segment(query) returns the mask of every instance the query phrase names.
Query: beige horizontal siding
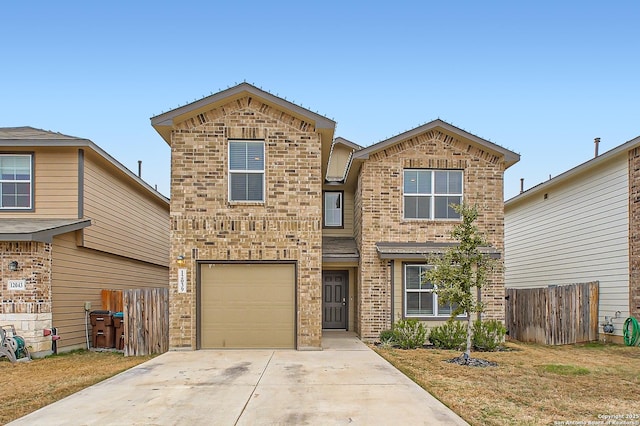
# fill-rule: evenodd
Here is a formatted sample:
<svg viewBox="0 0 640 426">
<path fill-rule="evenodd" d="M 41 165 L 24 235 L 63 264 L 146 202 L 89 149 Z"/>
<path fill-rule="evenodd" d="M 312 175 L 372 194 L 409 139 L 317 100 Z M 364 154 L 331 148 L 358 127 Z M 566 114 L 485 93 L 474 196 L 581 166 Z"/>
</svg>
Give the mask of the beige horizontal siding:
<svg viewBox="0 0 640 426">
<path fill-rule="evenodd" d="M 353 150 L 350 148 L 340 145 L 334 145 L 329 160 L 327 168 L 327 178 L 332 179 L 340 179 L 344 177 L 347 166 L 351 157 Z"/>
<path fill-rule="evenodd" d="M 18 217 L 39 218 L 76 218 L 78 214 L 78 149 L 71 147 L 45 148 L 3 148 L 2 152 L 34 152 L 34 158 L 33 172 L 34 176 L 34 204 L 35 210 L 31 212 L 7 212 L 0 211 L 0 218 Z"/>
<path fill-rule="evenodd" d="M 628 316 L 629 257 L 628 242 L 628 168 L 626 156 L 623 155 L 587 173 L 575 177 L 559 185 L 548 187 L 546 200 L 543 193 L 533 195 L 528 200 L 505 207 L 505 274 L 506 286 L 512 288 L 527 288 L 595 281 L 600 281 L 600 295 L 599 308 L 602 322 L 605 316 L 613 316 L 616 311 L 621 311 L 622 321 Z M 621 330 L 621 323 L 616 325 L 616 330 Z"/>
<path fill-rule="evenodd" d="M 68 233 L 54 238 L 52 253 L 52 296 L 53 326 L 57 327 L 61 336 L 60 347 L 70 347 L 83 346 L 85 342 L 85 319 L 84 302 L 89 301 L 92 305 L 92 310 L 101 309 L 101 289 L 123 289 L 168 286 L 168 268 L 76 246 L 74 233 Z"/>
<path fill-rule="evenodd" d="M 92 225 L 85 229 L 84 240 L 85 247 L 91 248 L 147 262 L 168 266 L 169 258 L 169 214 L 167 205 L 147 195 L 145 190 L 141 188 L 127 176 L 95 155 L 87 154 L 85 158 L 84 203 L 84 216 L 92 219 Z"/>
<path fill-rule="evenodd" d="M 354 237 L 354 193 L 346 190 L 345 189 L 343 197 L 343 207 L 344 211 L 343 222 L 344 228 L 323 228 L 323 236 L 338 237 Z M 326 191 L 336 191 L 335 187 L 328 186 L 323 189 Z"/>
</svg>

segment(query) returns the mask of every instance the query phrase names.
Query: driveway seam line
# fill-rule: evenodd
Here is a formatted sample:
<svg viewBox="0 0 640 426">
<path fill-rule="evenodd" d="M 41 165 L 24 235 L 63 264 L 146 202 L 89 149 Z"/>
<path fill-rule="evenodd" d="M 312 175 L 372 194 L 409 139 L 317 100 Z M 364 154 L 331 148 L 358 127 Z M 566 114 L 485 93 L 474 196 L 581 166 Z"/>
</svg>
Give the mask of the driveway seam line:
<svg viewBox="0 0 640 426">
<path fill-rule="evenodd" d="M 244 405 L 241 411 L 234 424 L 234 426 L 236 426 L 240 420 L 246 409 L 249 403 L 254 395 L 256 390 L 262 379 L 276 351 L 272 351 L 271 355 L 268 360 L 255 386 Z"/>
</svg>

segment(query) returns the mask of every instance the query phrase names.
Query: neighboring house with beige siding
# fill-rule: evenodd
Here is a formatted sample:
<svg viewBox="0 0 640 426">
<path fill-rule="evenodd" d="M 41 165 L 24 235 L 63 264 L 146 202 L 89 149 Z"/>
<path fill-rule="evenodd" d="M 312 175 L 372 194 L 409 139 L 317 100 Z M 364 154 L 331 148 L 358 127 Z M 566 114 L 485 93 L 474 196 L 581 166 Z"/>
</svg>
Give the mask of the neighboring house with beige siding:
<svg viewBox="0 0 640 426">
<path fill-rule="evenodd" d="M 0 128 L 0 259 L 2 267 L 0 278 L 0 324 L 13 324 L 35 353 L 51 349 L 51 337 L 43 337 L 43 328 L 56 327 L 61 338 L 57 344 L 62 351 L 86 346 L 84 302 L 90 302 L 93 309 L 101 309 L 101 290 L 167 286 L 169 251 L 169 200 L 156 191 L 90 140 L 27 127 Z"/>
<path fill-rule="evenodd" d="M 510 288 L 528 288 L 599 281 L 599 320 L 601 325 L 610 319 L 615 326 L 614 340 L 621 340 L 623 323 L 628 316 L 640 317 L 640 265 L 637 260 L 640 253 L 640 239 L 637 234 L 640 227 L 640 173 L 640 136 L 508 200 L 505 205 L 505 242 L 506 286 Z M 600 338 L 604 336 L 600 327 Z"/>
<path fill-rule="evenodd" d="M 432 287 L 419 281 L 426 265 L 426 253 L 440 253 L 453 243 L 449 233 L 460 220 L 449 204 L 463 201 L 480 206 L 479 228 L 488 236 L 491 254 L 500 257 L 503 250 L 503 172 L 519 160 L 519 155 L 440 120 L 432 122 L 365 148 L 344 138 L 335 138 L 333 121 L 244 82 L 229 89 L 152 118 L 151 123 L 171 149 L 171 183 L 170 347 L 187 349 L 268 347 L 320 349 L 322 330 L 352 330 L 365 340 L 373 340 L 401 318 L 417 318 L 434 324 L 448 319 L 447 307 L 439 307 Z M 504 319 L 504 280 L 499 271 L 482 294 L 487 318 Z"/>
</svg>

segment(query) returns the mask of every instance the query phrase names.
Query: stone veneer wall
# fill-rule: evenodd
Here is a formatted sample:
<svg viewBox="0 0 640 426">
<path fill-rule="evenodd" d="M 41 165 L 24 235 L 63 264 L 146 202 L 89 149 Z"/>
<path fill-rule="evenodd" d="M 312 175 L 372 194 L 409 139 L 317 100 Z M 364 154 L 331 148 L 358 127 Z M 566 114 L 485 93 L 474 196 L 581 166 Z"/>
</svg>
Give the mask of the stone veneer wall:
<svg viewBox="0 0 640 426">
<path fill-rule="evenodd" d="M 376 251 L 375 242 L 451 242 L 450 231 L 456 222 L 403 220 L 403 168 L 464 169 L 464 201 L 481 207 L 477 224 L 494 248 L 503 251 L 504 243 L 503 163 L 500 158 L 438 131 L 430 131 L 372 155 L 363 163 L 356 192 L 356 234 L 360 252 L 359 333 L 362 339 L 370 340 L 377 339 L 380 331 L 391 327 L 391 294 L 388 261 L 380 259 Z M 502 272 L 497 272 L 490 278 L 490 285 L 483 289 L 482 299 L 487 306 L 483 318 L 504 320 L 504 278 Z"/>
<path fill-rule="evenodd" d="M 0 264 L 2 268 L 0 274 L 0 325 L 14 325 L 18 334 L 23 337 L 33 353 L 51 349 L 51 339 L 42 337 L 42 330 L 51 326 L 52 315 L 51 286 L 51 244 L 35 242 L 0 242 Z M 26 279 L 26 290 L 8 290 L 7 280 Z M 18 261 L 18 271 L 9 271 L 9 265 L 10 261 Z"/>
<path fill-rule="evenodd" d="M 297 347 L 301 348 L 321 348 L 322 188 L 321 161 L 321 138 L 312 125 L 250 97 L 245 97 L 208 111 L 177 125 L 172 133 L 171 259 L 184 254 L 188 273 L 187 293 L 177 293 L 177 266 L 173 260 L 170 269 L 170 347 L 175 348 L 196 349 L 196 326 L 196 260 L 251 261 L 297 260 Z M 256 139 L 265 141 L 265 203 L 228 203 L 228 139 Z"/>
<path fill-rule="evenodd" d="M 640 148 L 631 149 L 628 154 L 629 162 L 629 266 L 629 311 L 631 315 L 640 320 Z"/>
</svg>

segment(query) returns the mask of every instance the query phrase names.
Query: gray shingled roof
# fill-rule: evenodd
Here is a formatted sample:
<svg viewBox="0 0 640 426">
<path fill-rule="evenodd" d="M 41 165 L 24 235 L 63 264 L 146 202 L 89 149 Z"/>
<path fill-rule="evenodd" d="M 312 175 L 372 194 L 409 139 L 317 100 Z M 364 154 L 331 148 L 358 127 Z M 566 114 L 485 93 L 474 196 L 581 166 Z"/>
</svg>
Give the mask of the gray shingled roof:
<svg viewBox="0 0 640 426">
<path fill-rule="evenodd" d="M 11 218 L 7 219 L 0 219 L 0 241 L 33 241 L 51 243 L 54 236 L 78 230 L 91 225 L 91 219 L 29 219 L 25 218 L 15 219 Z"/>
<path fill-rule="evenodd" d="M 27 126 L 21 127 L 12 127 L 0 128 L 0 140 L 28 141 L 29 140 L 87 140 L 85 139 L 76 137 L 50 131 L 35 128 Z"/>
<path fill-rule="evenodd" d="M 323 237 L 323 246 L 322 250 L 323 254 L 323 261 L 328 262 L 346 262 L 357 261 L 359 258 L 359 253 L 354 238 L 346 237 Z"/>
<path fill-rule="evenodd" d="M 376 247 L 378 254 L 381 259 L 395 259 L 418 260 L 424 260 L 431 255 L 438 255 L 442 254 L 451 247 L 455 247 L 458 243 L 432 242 L 426 242 L 422 243 L 414 242 L 404 242 L 400 243 L 394 242 L 377 242 Z M 501 258 L 501 252 L 492 247 L 480 247 L 481 252 L 488 255 L 493 258 Z"/>
</svg>

